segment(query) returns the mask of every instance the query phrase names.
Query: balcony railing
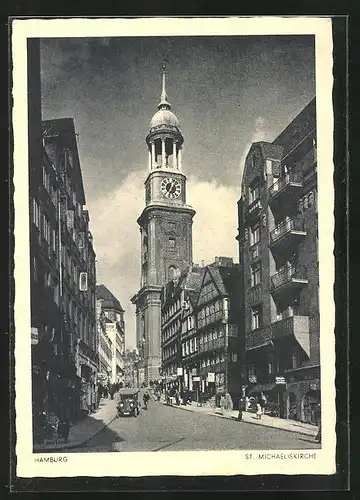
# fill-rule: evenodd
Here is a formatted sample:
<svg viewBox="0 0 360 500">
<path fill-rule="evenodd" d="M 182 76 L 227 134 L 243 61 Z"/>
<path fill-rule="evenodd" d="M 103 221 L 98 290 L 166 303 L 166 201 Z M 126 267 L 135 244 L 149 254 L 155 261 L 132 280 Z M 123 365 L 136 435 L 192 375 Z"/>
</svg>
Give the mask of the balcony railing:
<svg viewBox="0 0 360 500">
<path fill-rule="evenodd" d="M 252 218 L 250 217 L 255 217 L 260 214 L 262 207 L 260 198 L 257 199 L 251 203 L 249 205 L 246 211 L 246 217 Z"/>
<path fill-rule="evenodd" d="M 270 233 L 270 245 L 274 245 L 278 244 L 282 240 L 286 240 L 286 245 L 289 246 L 288 237 L 291 237 L 291 240 L 296 243 L 300 242 L 304 236 L 306 236 L 305 226 L 303 220 L 296 219 L 292 219 L 288 218 L 288 219 L 282 222 L 273 229 Z"/>
<path fill-rule="evenodd" d="M 245 346 L 246 350 L 251 350 L 260 348 L 280 339 L 291 336 L 295 339 L 309 357 L 310 353 L 309 346 L 309 320 L 308 316 L 303 316 L 295 315 L 273 323 L 263 328 L 247 333 L 245 340 Z"/>
<path fill-rule="evenodd" d="M 288 186 L 301 187 L 302 185 L 302 177 L 300 172 L 290 170 L 290 171 L 281 177 L 269 187 L 269 194 L 270 198 L 275 196 L 279 194 L 285 190 Z"/>
<path fill-rule="evenodd" d="M 226 368 L 225 367 L 225 361 L 224 361 L 211 365 L 209 365 L 205 367 L 201 367 L 200 370 L 200 375 L 203 376 L 210 372 L 214 373 L 225 372 Z"/>
<path fill-rule="evenodd" d="M 225 339 L 224 337 L 220 337 L 215 339 L 199 344 L 199 352 L 206 352 L 218 349 L 223 349 L 225 346 Z"/>
<path fill-rule="evenodd" d="M 271 289 L 274 290 L 287 284 L 294 281 L 299 281 L 307 283 L 307 279 L 305 273 L 300 271 L 294 266 L 290 266 L 283 269 L 277 273 L 271 276 Z"/>
</svg>

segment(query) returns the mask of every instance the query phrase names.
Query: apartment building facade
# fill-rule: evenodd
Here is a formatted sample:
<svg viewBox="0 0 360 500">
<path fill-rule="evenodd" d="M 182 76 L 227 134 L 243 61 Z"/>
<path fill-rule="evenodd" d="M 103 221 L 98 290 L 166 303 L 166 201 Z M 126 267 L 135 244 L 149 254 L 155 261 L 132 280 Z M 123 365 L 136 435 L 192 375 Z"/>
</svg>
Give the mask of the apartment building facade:
<svg viewBox="0 0 360 500">
<path fill-rule="evenodd" d="M 239 252 L 242 271 L 245 342 L 244 346 L 246 367 L 244 389 L 249 396 L 265 395 L 281 417 L 297 419 L 303 421 L 314 421 L 314 409 L 320 398 L 319 305 L 317 188 L 316 129 L 316 102 L 314 98 L 272 143 L 260 142 L 252 144 L 246 159 L 242 182 L 242 193 L 238 204 Z"/>
<path fill-rule="evenodd" d="M 162 305 L 161 310 L 162 325 L 161 336 L 162 360 L 161 370 L 163 382 L 169 388 L 175 387 L 181 390 L 188 388 L 188 369 L 183 364 L 183 356 L 187 357 L 190 352 L 190 343 L 192 353 L 194 348 L 195 324 L 190 322 L 194 321 L 193 314 L 189 314 L 190 302 L 200 285 L 202 274 L 202 269 L 198 267 L 188 266 L 183 272 L 176 275 L 174 279 L 164 285 L 161 296 L 161 301 Z M 184 336 L 185 330 L 190 324 L 190 329 L 189 334 Z"/>
<path fill-rule="evenodd" d="M 198 396 L 205 393 L 210 397 L 220 393 L 229 393 L 235 402 L 241 395 L 240 316 L 240 294 L 241 290 L 238 265 L 230 258 L 218 257 L 214 263 L 204 267 L 190 266 L 180 276 L 163 287 L 162 302 L 162 373 L 167 387 L 175 387 L 183 391 L 196 391 Z"/>
<path fill-rule="evenodd" d="M 212 396 L 219 393 L 230 394 L 233 402 L 237 402 L 241 395 L 240 331 L 239 327 L 240 321 L 240 295 L 241 291 L 239 275 L 240 271 L 238 265 L 233 263 L 232 259 L 220 257 L 212 265 L 206 266 L 195 307 L 196 322 L 201 390 Z"/>
<path fill-rule="evenodd" d="M 104 348 L 108 340 L 111 342 L 107 344 L 111 350 L 110 363 L 111 367 L 110 384 L 124 383 L 124 367 L 125 345 L 125 320 L 124 316 L 125 312 L 119 301 L 105 285 L 100 284 L 96 286 L 96 297 L 101 303 L 102 317 L 105 330 L 105 335 L 103 335 L 103 344 Z"/>
<path fill-rule="evenodd" d="M 40 121 L 38 132 L 38 140 L 31 153 L 31 163 L 29 171 L 30 204 L 31 312 L 32 342 L 32 379 L 33 415 L 43 411 L 53 412 L 61 419 L 74 420 L 96 408 L 97 340 L 94 294 L 95 288 L 95 254 L 89 229 L 89 214 L 84 210 L 85 198 L 77 149 L 75 129 L 72 119 Z"/>
<path fill-rule="evenodd" d="M 112 378 L 112 356 L 113 348 L 111 340 L 107 334 L 106 329 L 106 318 L 104 312 L 102 308 L 102 299 L 97 297 L 96 300 L 97 322 L 98 336 L 99 340 L 98 349 L 99 360 L 98 375 L 98 382 L 105 386 L 109 384 Z"/>
<path fill-rule="evenodd" d="M 69 340 L 69 351 L 75 365 L 77 375 L 81 381 L 81 409 L 86 412 L 95 408 L 98 360 L 98 340 L 96 324 L 95 285 L 96 284 L 95 253 L 93 246 L 93 240 L 89 225 L 90 218 L 87 210 L 75 129 L 74 123 L 71 118 L 42 121 L 43 143 L 47 156 L 57 172 L 59 181 L 58 188 L 56 193 L 59 213 L 60 227 L 58 235 L 60 286 L 60 299 L 64 320 L 65 329 Z M 47 180 L 44 176 L 43 183 L 47 185 Z"/>
</svg>

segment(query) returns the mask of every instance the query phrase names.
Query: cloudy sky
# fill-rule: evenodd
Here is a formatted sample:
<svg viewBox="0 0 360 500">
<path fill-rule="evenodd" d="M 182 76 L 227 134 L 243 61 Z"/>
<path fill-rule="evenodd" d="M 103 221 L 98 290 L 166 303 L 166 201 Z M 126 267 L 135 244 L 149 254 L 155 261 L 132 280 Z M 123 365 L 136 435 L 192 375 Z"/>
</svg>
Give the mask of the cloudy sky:
<svg viewBox="0 0 360 500">
<path fill-rule="evenodd" d="M 251 143 L 258 140 L 272 141 L 315 95 L 315 61 L 313 36 L 294 36 L 151 37 L 41 39 L 42 119 L 73 117 L 78 135 L 78 145 L 87 203 L 97 258 L 98 283 L 103 283 L 119 298 L 126 312 L 127 346 L 134 346 L 135 338 L 134 308 L 129 299 L 140 286 L 140 237 L 136 220 L 144 205 L 144 182 L 147 172 L 147 153 L 145 141 L 151 117 L 156 113 L 161 91 L 161 65 L 167 60 L 167 92 L 172 108 L 179 120 L 184 139 L 183 170 L 188 176 L 188 201 L 196 210 L 193 229 L 194 262 L 210 263 L 219 255 L 231 256 L 237 262 L 237 210 L 243 162 Z"/>
</svg>

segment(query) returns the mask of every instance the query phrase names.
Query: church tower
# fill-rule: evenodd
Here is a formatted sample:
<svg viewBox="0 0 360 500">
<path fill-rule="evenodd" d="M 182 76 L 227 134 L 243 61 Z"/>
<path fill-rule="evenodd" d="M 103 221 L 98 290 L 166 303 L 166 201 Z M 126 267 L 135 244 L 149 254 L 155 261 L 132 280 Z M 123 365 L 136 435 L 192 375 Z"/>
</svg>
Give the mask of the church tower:
<svg viewBox="0 0 360 500">
<path fill-rule="evenodd" d="M 165 89 L 165 69 L 163 66 L 161 99 L 157 111 L 151 120 L 149 133 L 146 138 L 148 153 L 148 173 L 145 183 L 145 207 L 137 221 L 140 227 L 141 239 L 141 281 L 140 290 L 131 300 L 136 306 L 137 338 L 138 347 L 142 350 L 145 382 L 159 378 L 159 370 L 161 363 L 161 290 L 163 285 L 180 274 L 182 270 L 192 262 L 192 222 L 195 212 L 186 202 L 186 177 L 182 170 L 182 147 L 184 139 L 180 130 L 178 119 L 172 111 Z"/>
</svg>

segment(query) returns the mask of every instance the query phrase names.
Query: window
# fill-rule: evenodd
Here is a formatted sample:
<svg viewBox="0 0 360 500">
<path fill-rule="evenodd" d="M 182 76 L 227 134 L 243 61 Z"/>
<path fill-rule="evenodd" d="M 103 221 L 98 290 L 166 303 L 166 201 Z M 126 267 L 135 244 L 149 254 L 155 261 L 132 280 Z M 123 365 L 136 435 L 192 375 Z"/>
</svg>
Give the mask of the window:
<svg viewBox="0 0 360 500">
<path fill-rule="evenodd" d="M 257 285 L 261 282 L 261 265 L 259 261 L 251 266 L 251 286 L 253 287 Z"/>
<path fill-rule="evenodd" d="M 253 203 L 254 202 L 258 199 L 260 198 L 260 190 L 258 181 L 255 182 L 257 183 L 254 183 L 250 186 L 249 191 L 249 204 Z"/>
<path fill-rule="evenodd" d="M 43 222 L 42 233 L 45 239 L 49 244 L 50 242 L 50 223 L 46 215 L 44 213 L 42 218 Z"/>
<path fill-rule="evenodd" d="M 307 210 L 308 206 L 308 196 L 305 196 L 303 200 L 303 206 L 304 210 Z"/>
<path fill-rule="evenodd" d="M 39 229 L 40 223 L 40 207 L 36 200 L 33 197 L 33 222 Z"/>
<path fill-rule="evenodd" d="M 248 372 L 249 378 L 251 377 L 255 377 L 256 375 L 256 366 L 253 364 L 248 367 Z"/>
<path fill-rule="evenodd" d="M 52 202 L 57 209 L 57 191 L 55 187 L 53 186 L 51 186 L 51 198 Z"/>
<path fill-rule="evenodd" d="M 67 210 L 67 226 L 69 230 L 73 228 L 74 226 L 74 211 L 72 210 Z"/>
<path fill-rule="evenodd" d="M 48 192 L 50 191 L 50 184 L 49 175 L 44 165 L 43 167 L 43 185 Z"/>
<path fill-rule="evenodd" d="M 254 330 L 260 328 L 261 324 L 261 315 L 260 308 L 255 308 L 251 310 L 252 316 L 252 330 Z"/>
<path fill-rule="evenodd" d="M 250 231 L 250 246 L 254 245 L 260 242 L 260 227 L 259 223 L 258 223 L 251 226 Z"/>
<path fill-rule="evenodd" d="M 87 278 L 87 273 L 85 272 L 81 272 L 79 275 L 79 287 L 80 291 L 87 291 L 88 287 Z"/>
<path fill-rule="evenodd" d="M 53 228 L 51 232 L 52 234 L 52 249 L 55 254 L 56 251 L 56 232 Z"/>
<path fill-rule="evenodd" d="M 67 148 L 65 148 L 64 151 L 64 158 L 66 167 L 72 168 L 73 166 L 73 155 L 71 150 Z"/>
<path fill-rule="evenodd" d="M 272 173 L 272 161 L 269 159 L 267 159 L 266 162 L 266 175 L 271 175 Z"/>
<path fill-rule="evenodd" d="M 171 248 L 175 248 L 175 238 L 169 238 L 169 247 Z"/>
<path fill-rule="evenodd" d="M 308 205 L 311 206 L 313 205 L 314 201 L 314 194 L 311 190 L 311 192 L 309 192 L 308 199 Z"/>
</svg>

